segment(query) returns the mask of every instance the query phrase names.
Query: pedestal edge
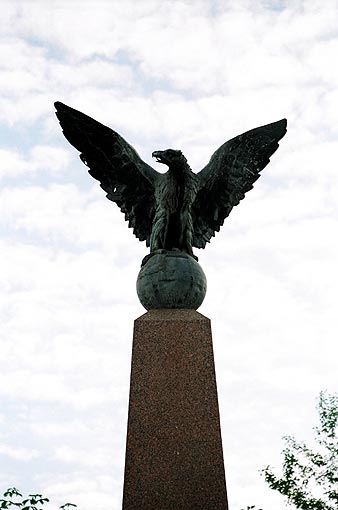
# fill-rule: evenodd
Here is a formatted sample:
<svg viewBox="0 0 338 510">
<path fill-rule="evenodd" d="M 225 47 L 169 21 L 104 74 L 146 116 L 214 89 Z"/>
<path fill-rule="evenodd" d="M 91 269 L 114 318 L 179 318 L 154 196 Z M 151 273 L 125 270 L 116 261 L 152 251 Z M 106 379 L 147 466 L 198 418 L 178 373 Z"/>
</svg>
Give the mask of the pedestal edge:
<svg viewBox="0 0 338 510">
<path fill-rule="evenodd" d="M 210 319 L 195 310 L 191 309 L 154 309 L 147 312 L 139 317 L 135 319 L 135 322 L 152 321 L 156 322 L 157 321 L 161 322 L 166 321 L 185 322 L 190 321 L 192 322 L 199 321 L 203 322 L 206 321 L 210 322 Z"/>
</svg>

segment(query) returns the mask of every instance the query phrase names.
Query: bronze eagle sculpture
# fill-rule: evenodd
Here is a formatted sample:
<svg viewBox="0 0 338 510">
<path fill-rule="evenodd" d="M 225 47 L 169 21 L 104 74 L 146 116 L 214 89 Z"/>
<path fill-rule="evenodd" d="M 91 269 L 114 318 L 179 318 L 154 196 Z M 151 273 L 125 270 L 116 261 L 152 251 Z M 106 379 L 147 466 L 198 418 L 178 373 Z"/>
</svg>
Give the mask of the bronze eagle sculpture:
<svg viewBox="0 0 338 510">
<path fill-rule="evenodd" d="M 121 135 L 90 117 L 60 102 L 55 102 L 56 114 L 66 138 L 80 153 L 80 158 L 89 168 L 89 174 L 99 181 L 108 198 L 119 206 L 135 235 L 141 241 L 145 241 L 152 254 L 160 250 L 180 250 L 194 257 L 192 247 L 204 248 L 222 225 L 234 206 L 238 205 L 259 177 L 261 171 L 270 161 L 270 157 L 278 148 L 278 142 L 286 133 L 286 118 L 251 130 L 228 141 L 215 151 L 207 165 L 198 174 L 192 171 L 181 151 L 170 149 L 152 152 L 152 156 L 159 162 L 169 166 L 168 171 L 162 175 L 142 160 L 133 147 L 127 143 Z"/>
</svg>

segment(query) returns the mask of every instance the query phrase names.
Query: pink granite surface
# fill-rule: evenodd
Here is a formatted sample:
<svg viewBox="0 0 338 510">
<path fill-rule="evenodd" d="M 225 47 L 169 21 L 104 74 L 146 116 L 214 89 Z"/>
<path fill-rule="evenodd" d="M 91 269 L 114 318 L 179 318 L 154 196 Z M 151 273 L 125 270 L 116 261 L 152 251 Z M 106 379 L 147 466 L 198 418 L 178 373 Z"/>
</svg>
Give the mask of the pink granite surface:
<svg viewBox="0 0 338 510">
<path fill-rule="evenodd" d="M 135 320 L 128 425 L 123 504 L 123 510 L 228 510 L 221 439 L 210 321 L 198 312 L 191 310 L 153 310 Z"/>
</svg>

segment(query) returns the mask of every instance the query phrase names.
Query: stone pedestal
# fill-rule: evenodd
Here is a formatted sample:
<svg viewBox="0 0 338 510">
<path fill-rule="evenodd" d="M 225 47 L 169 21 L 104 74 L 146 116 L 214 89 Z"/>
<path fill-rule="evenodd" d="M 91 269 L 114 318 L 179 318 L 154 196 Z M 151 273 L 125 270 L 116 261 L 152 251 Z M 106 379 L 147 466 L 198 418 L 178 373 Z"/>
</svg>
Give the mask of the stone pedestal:
<svg viewBox="0 0 338 510">
<path fill-rule="evenodd" d="M 135 321 L 132 360 L 130 396 L 124 486 L 123 510 L 228 510 L 213 354 L 210 320 L 194 310 L 151 310 Z"/>
</svg>

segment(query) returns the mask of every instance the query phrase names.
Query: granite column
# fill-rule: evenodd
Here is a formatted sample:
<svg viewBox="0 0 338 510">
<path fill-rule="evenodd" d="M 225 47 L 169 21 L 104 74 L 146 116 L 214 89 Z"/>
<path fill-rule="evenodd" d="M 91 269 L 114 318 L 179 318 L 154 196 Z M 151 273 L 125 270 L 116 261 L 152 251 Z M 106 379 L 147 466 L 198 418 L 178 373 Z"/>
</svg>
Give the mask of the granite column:
<svg viewBox="0 0 338 510">
<path fill-rule="evenodd" d="M 221 437 L 210 320 L 194 310 L 161 309 L 148 312 L 135 321 L 132 361 L 123 504 L 123 510 L 228 510 Z"/>
</svg>

